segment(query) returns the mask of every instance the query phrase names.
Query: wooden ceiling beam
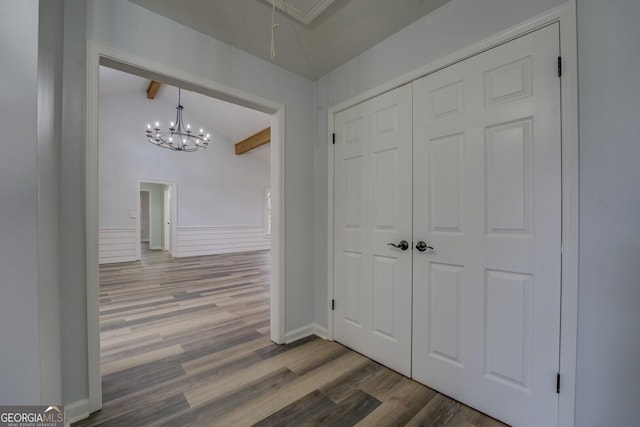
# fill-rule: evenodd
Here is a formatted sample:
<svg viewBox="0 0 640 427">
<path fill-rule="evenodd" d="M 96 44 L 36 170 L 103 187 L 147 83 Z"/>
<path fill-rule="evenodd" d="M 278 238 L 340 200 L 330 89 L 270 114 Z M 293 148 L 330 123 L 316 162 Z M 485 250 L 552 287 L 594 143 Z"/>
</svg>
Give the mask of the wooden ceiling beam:
<svg viewBox="0 0 640 427">
<path fill-rule="evenodd" d="M 269 127 L 235 144 L 235 154 L 240 155 L 270 142 L 271 136 L 270 127 Z"/>
<path fill-rule="evenodd" d="M 147 98 L 153 100 L 156 96 L 161 85 L 161 82 L 156 81 L 152 80 L 149 85 L 147 91 Z"/>
</svg>

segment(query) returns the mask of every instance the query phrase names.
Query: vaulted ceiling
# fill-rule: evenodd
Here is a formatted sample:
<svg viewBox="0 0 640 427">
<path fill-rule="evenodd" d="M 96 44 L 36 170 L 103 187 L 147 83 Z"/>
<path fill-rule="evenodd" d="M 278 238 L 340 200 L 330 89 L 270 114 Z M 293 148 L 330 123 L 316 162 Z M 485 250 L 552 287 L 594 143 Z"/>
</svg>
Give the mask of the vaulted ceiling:
<svg viewBox="0 0 640 427">
<path fill-rule="evenodd" d="M 315 80 L 413 22 L 438 8 L 449 0 L 274 0 L 277 6 L 275 20 L 279 27 L 275 31 L 275 42 L 276 56 L 273 63 L 309 79 Z M 263 59 L 270 60 L 270 51 L 272 20 L 272 0 L 128 0 L 145 8 Z"/>
<path fill-rule="evenodd" d="M 205 121 L 195 123 L 223 136 L 232 143 L 238 142 L 270 126 L 270 115 L 194 92 L 183 90 L 182 98 L 187 118 L 206 117 Z M 111 95 L 124 93 L 135 94 L 145 99 L 150 80 L 124 72 L 101 66 L 100 71 L 99 90 L 101 95 Z M 177 96 L 177 88 L 166 84 L 162 84 L 155 100 L 150 102 L 159 102 L 167 106 L 166 115 L 162 117 L 151 116 L 147 120 L 162 120 L 166 123 L 174 119 Z M 269 149 L 258 149 L 253 153 L 257 153 L 265 162 L 269 162 Z M 142 132 L 147 122 L 140 122 L 140 141 L 143 141 Z M 120 114 L 128 114 L 125 107 Z"/>
</svg>

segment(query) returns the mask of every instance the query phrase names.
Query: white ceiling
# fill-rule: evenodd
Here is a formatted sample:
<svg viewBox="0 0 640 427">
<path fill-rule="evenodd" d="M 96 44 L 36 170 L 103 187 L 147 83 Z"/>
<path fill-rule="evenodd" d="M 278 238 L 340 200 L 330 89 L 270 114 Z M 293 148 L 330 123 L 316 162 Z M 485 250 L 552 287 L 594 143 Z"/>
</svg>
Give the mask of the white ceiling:
<svg viewBox="0 0 640 427">
<path fill-rule="evenodd" d="M 277 8 L 275 20 L 280 26 L 275 32 L 276 57 L 274 61 L 277 65 L 312 80 L 316 80 L 389 36 L 444 4 L 450 0 L 276 0 L 276 5 L 290 12 L 290 15 Z M 261 58 L 270 60 L 270 50 L 272 15 L 271 0 L 128 0 L 145 8 Z M 312 19 L 308 25 L 300 21 Z"/>
<path fill-rule="evenodd" d="M 195 115 L 207 118 L 207 128 L 215 131 L 235 143 L 244 139 L 270 126 L 270 115 L 244 107 L 183 89 L 182 98 L 186 117 L 191 111 Z M 99 94 L 138 93 L 142 97 L 146 97 L 146 91 L 151 80 L 103 66 L 100 66 Z M 177 102 L 177 88 L 163 83 L 156 98 L 169 97 Z M 172 120 L 176 110 L 167 110 L 167 117 Z M 260 151 L 268 158 L 268 150 L 264 149 Z M 147 124 L 141 123 L 141 129 Z"/>
</svg>

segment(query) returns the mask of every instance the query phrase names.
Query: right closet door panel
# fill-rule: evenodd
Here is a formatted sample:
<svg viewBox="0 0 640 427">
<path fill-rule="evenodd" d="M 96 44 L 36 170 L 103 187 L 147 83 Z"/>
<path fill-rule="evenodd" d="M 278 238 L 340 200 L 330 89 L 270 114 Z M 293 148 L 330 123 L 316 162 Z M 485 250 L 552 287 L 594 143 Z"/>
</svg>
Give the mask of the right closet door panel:
<svg viewBox="0 0 640 427">
<path fill-rule="evenodd" d="M 413 238 L 414 242 L 412 368 L 414 378 L 444 393 L 509 423 L 520 426 L 557 426 L 558 404 L 556 379 L 559 363 L 561 248 L 561 168 L 560 85 L 556 66 L 559 53 L 559 26 L 553 24 L 413 82 Z"/>
</svg>

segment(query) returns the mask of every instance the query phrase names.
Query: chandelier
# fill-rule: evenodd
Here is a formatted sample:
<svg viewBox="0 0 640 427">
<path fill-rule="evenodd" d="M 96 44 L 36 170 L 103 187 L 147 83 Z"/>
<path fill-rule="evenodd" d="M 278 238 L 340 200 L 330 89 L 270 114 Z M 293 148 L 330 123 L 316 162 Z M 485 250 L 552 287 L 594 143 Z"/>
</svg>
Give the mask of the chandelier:
<svg viewBox="0 0 640 427">
<path fill-rule="evenodd" d="M 183 107 L 181 104 L 181 89 L 178 87 L 178 103 L 176 109 L 176 118 L 175 122 L 171 122 L 168 132 L 162 132 L 160 128 L 160 123 L 156 122 L 154 127 L 152 128 L 151 124 L 147 124 L 146 135 L 148 141 L 157 146 L 169 149 L 175 151 L 191 152 L 207 148 L 210 141 L 210 134 L 205 134 L 203 129 L 200 129 L 199 133 L 195 134 L 188 123 L 185 128 L 183 121 Z"/>
</svg>

